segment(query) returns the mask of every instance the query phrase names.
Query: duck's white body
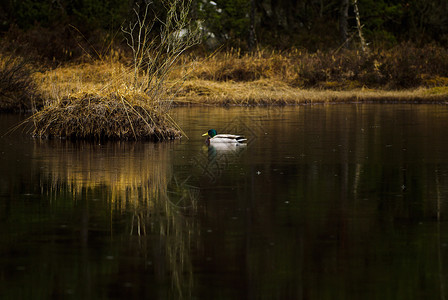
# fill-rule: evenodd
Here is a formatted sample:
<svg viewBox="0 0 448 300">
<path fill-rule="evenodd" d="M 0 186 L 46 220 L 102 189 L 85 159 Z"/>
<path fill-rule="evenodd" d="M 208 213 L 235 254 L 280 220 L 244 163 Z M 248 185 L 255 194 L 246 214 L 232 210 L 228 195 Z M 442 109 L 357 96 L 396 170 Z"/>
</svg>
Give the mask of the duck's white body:
<svg viewBox="0 0 448 300">
<path fill-rule="evenodd" d="M 232 144 L 237 145 L 245 143 L 248 140 L 243 136 L 231 134 L 217 134 L 216 130 L 212 129 L 211 128 L 208 132 L 203 134 L 203 136 L 208 136 L 206 143 L 208 145 L 229 144 Z"/>
<path fill-rule="evenodd" d="M 210 144 L 221 143 L 240 144 L 241 144 L 247 141 L 247 140 L 245 137 L 237 135 L 227 134 L 218 134 L 213 137 L 208 139 L 208 140 Z"/>
</svg>

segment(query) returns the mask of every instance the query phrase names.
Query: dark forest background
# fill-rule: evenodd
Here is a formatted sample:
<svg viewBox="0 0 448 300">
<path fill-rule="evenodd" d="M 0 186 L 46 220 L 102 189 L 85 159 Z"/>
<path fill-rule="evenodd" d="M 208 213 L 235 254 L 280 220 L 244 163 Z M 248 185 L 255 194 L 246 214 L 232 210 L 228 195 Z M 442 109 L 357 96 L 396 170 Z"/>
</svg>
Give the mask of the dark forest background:
<svg viewBox="0 0 448 300">
<path fill-rule="evenodd" d="M 435 88 L 430 92 L 447 95 L 448 81 L 448 0 L 200 0 L 191 0 L 189 19 L 202 30 L 202 43 L 194 47 L 178 64 L 185 66 L 195 66 L 195 61 L 205 58 L 197 68 L 192 67 L 192 89 L 200 95 L 204 89 L 199 80 L 223 82 L 249 82 L 264 78 L 291 87 L 345 90 L 361 88 L 406 89 L 422 87 Z M 182 1 L 178 0 L 70 0 L 2 0 L 0 4 L 0 96 L 24 110 L 31 108 L 29 98 L 44 99 L 45 81 L 35 79 L 32 75 L 61 67 L 58 74 L 63 78 L 64 66 L 77 65 L 67 73 L 84 72 L 90 76 L 86 62 L 102 62 L 102 71 L 114 72 L 114 61 L 131 68 L 134 56 L 121 29 L 135 23 L 137 16 L 143 16 L 146 4 L 150 3 L 150 19 L 159 16 L 151 32 L 157 41 L 168 6 L 167 1 Z M 96 74 L 98 83 L 106 81 L 101 74 Z M 56 84 L 64 85 L 64 80 L 58 80 Z"/>
<path fill-rule="evenodd" d="M 204 34 L 204 47 L 213 48 L 222 45 L 244 49 L 251 49 L 255 46 L 278 49 L 301 48 L 313 51 L 339 48 L 349 38 L 348 47 L 356 46 L 357 38 L 354 5 L 357 1 L 364 38 L 371 48 L 389 48 L 405 41 L 420 46 L 431 43 L 446 47 L 448 43 L 448 0 L 249 0 L 192 0 L 190 13 L 191 18 L 199 22 Z M 0 29 L 4 37 L 18 39 L 21 35 L 24 42 L 33 43 L 36 47 L 54 44 L 54 51 L 62 50 L 57 45 L 76 41 L 79 35 L 93 43 L 107 44 L 110 39 L 120 43 L 122 39 L 120 28 L 124 21 L 132 17 L 132 10 L 137 4 L 144 5 L 146 1 L 111 0 L 3 0 L 0 5 Z M 152 5 L 155 11 L 163 11 L 163 1 L 155 0 Z"/>
</svg>

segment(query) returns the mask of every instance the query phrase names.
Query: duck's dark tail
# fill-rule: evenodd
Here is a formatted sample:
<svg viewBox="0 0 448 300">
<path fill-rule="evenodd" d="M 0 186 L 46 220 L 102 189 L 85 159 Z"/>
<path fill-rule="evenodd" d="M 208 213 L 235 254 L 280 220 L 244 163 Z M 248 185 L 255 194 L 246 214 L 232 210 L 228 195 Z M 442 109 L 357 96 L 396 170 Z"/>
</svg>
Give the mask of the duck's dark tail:
<svg viewBox="0 0 448 300">
<path fill-rule="evenodd" d="M 247 139 L 246 138 L 242 136 L 238 136 L 236 139 L 237 142 L 239 143 L 243 143 L 247 141 Z"/>
</svg>

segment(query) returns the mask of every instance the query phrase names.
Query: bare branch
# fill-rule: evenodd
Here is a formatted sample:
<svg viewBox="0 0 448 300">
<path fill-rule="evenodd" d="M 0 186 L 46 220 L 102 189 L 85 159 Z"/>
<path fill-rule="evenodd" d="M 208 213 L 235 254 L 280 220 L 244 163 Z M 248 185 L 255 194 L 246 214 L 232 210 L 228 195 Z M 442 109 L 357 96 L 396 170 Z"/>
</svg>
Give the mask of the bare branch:
<svg viewBox="0 0 448 300">
<path fill-rule="evenodd" d="M 166 17 L 162 20 L 151 7 L 151 2 L 147 3 L 141 16 L 139 13 L 141 7 L 134 8 L 134 12 L 136 19 L 135 23 L 130 22 L 128 28 L 121 28 L 128 45 L 132 51 L 133 56 L 134 88 L 140 89 L 149 95 L 152 100 L 167 108 L 171 104 L 174 94 L 168 94 L 171 89 L 167 87 L 166 82 L 178 59 L 187 49 L 199 43 L 200 39 L 200 32 L 197 26 L 191 26 L 188 16 L 191 0 L 186 1 L 178 0 L 167 0 L 163 1 L 166 12 Z M 154 25 L 161 24 L 158 33 L 153 32 Z M 155 14 L 151 20 L 150 16 L 150 10 Z M 162 101 L 162 99 L 172 99 L 169 101 Z"/>
</svg>

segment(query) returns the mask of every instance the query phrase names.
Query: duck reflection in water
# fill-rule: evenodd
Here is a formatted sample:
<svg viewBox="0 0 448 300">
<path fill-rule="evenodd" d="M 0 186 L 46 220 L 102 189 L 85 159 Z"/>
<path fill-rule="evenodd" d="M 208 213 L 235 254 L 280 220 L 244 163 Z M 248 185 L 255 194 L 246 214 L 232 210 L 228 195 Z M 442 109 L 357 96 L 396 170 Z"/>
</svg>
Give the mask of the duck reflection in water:
<svg viewBox="0 0 448 300">
<path fill-rule="evenodd" d="M 217 134 L 216 130 L 210 129 L 208 132 L 203 134 L 203 136 L 207 136 L 205 143 L 207 148 L 208 156 L 208 161 L 204 168 L 206 169 L 206 173 L 210 175 L 213 179 L 220 174 L 225 169 L 231 164 L 236 163 L 238 156 L 247 145 L 246 142 L 247 140 L 244 136 L 231 134 Z"/>
</svg>

